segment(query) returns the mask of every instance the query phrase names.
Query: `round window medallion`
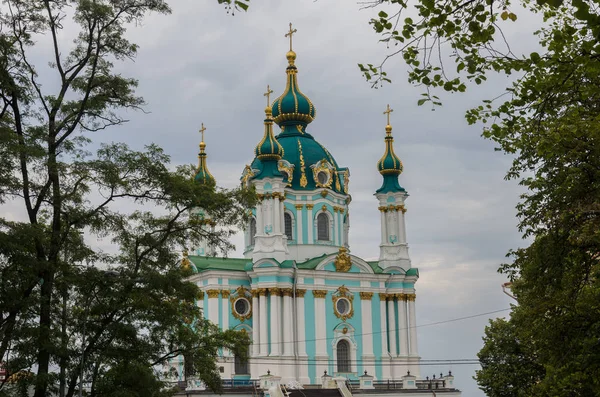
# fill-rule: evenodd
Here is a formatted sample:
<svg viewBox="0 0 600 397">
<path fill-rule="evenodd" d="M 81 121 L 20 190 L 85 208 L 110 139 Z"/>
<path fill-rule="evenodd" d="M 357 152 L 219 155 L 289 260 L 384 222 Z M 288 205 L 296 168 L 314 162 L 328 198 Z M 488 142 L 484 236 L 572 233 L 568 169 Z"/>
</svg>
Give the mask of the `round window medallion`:
<svg viewBox="0 0 600 397">
<path fill-rule="evenodd" d="M 234 304 L 234 308 L 237 314 L 241 316 L 243 316 L 247 315 L 250 309 L 250 304 L 248 300 L 244 298 L 240 298 L 236 300 Z"/>
<path fill-rule="evenodd" d="M 321 185 L 325 185 L 328 181 L 329 177 L 326 171 L 320 171 L 317 175 L 317 179 Z"/>
<path fill-rule="evenodd" d="M 350 310 L 350 303 L 347 299 L 343 298 L 341 298 L 337 300 L 336 307 L 339 314 L 344 315 L 348 314 Z"/>
</svg>

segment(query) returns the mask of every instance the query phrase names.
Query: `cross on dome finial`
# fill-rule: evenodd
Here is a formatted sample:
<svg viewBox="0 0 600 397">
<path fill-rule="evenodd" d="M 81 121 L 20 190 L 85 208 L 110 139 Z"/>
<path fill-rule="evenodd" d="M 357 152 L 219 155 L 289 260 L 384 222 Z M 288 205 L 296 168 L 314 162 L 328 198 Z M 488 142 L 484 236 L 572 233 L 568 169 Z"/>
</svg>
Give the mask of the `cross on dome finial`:
<svg viewBox="0 0 600 397">
<path fill-rule="evenodd" d="M 292 29 L 292 23 L 290 22 L 289 26 L 289 30 L 285 35 L 285 37 L 289 37 L 290 41 L 290 51 L 292 51 L 292 40 L 293 34 L 297 32 L 297 29 Z"/>
<path fill-rule="evenodd" d="M 387 125 L 390 125 L 390 113 L 393 112 L 393 109 L 390 108 L 389 104 L 388 104 L 386 109 L 387 110 L 382 113 L 387 115 Z"/>
<path fill-rule="evenodd" d="M 270 105 L 270 94 L 274 92 L 275 91 L 271 90 L 269 85 L 267 85 L 267 92 L 263 94 L 267 99 L 267 107 L 271 106 Z"/>
<path fill-rule="evenodd" d="M 201 129 L 199 131 L 201 134 L 201 142 L 204 142 L 204 133 L 206 130 L 206 128 L 202 122 L 201 124 Z"/>
</svg>

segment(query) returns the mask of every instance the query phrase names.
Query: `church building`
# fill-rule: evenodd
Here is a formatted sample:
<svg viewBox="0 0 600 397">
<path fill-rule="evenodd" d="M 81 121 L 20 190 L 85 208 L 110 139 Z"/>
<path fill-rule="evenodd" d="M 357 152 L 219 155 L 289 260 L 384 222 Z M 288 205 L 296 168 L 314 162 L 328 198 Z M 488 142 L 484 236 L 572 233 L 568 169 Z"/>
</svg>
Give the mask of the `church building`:
<svg viewBox="0 0 600 397">
<path fill-rule="evenodd" d="M 287 54 L 286 83 L 282 94 L 271 103 L 269 96 L 273 92 L 268 87 L 264 123 L 264 133 L 256 138 L 254 157 L 241 174 L 242 186 L 255 186 L 259 200 L 245 231 L 244 258 L 224 258 L 211 255 L 211 247 L 206 244 L 194 248 L 186 257 L 195 274 L 191 278 L 201 289 L 199 305 L 206 317 L 223 329 L 245 330 L 252 340 L 249 361 L 243 362 L 225 350 L 219 364 L 223 379 L 229 382 L 256 380 L 269 372 L 281 378 L 281 383 L 298 382 L 303 385 L 321 385 L 323 376 L 342 377 L 355 382 L 367 374 L 375 381 L 401 380 L 407 376 L 418 381 L 420 374 L 416 313 L 416 287 L 420 272 L 411 263 L 405 224 L 408 193 L 398 182 L 404 166 L 395 152 L 390 117 L 391 109 L 387 106 L 387 124 L 382 130 L 381 158 L 373 157 L 373 175 L 381 177 L 381 187 L 375 191 L 373 203 L 380 210 L 380 229 L 379 260 L 367 261 L 352 254 L 349 240 L 351 191 L 349 167 L 338 165 L 334 157 L 335 148 L 327 148 L 319 143 L 309 127 L 316 117 L 316 106 L 299 88 L 296 54 L 292 48 L 290 23 L 290 50 Z M 216 183 L 207 166 L 206 146 L 202 138 L 196 182 Z M 178 374 L 183 372 L 183 363 L 179 362 Z"/>
</svg>

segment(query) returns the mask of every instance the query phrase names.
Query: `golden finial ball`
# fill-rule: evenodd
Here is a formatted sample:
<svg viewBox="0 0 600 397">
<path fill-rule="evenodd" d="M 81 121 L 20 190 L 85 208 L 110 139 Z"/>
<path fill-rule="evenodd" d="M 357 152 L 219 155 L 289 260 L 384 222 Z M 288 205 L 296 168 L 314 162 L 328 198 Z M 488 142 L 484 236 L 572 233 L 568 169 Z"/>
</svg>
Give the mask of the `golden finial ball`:
<svg viewBox="0 0 600 397">
<path fill-rule="evenodd" d="M 293 51 L 288 51 L 286 55 L 287 60 L 291 63 L 293 63 L 296 59 L 296 53 Z"/>
<path fill-rule="evenodd" d="M 271 106 L 267 106 L 265 109 L 265 114 L 270 115 L 272 114 L 272 110 Z"/>
</svg>

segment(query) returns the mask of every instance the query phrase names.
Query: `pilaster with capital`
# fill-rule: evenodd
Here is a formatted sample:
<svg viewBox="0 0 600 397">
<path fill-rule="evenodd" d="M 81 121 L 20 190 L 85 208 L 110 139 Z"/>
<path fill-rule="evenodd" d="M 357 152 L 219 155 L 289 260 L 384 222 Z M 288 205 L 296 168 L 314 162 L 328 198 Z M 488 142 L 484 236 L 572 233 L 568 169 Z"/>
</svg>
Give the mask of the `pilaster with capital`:
<svg viewBox="0 0 600 397">
<path fill-rule="evenodd" d="M 210 289 L 206 291 L 208 298 L 208 320 L 214 324 L 219 325 L 219 290 L 215 289 Z"/>
<path fill-rule="evenodd" d="M 283 334 L 282 332 L 283 340 L 283 353 L 282 351 L 283 356 L 293 356 L 294 351 L 293 346 L 293 317 L 292 294 L 293 293 L 292 288 L 282 288 L 281 291 L 283 298 L 283 311 L 282 309 L 283 317 L 282 321 L 283 329 Z"/>
<path fill-rule="evenodd" d="M 252 308 L 253 312 L 252 327 L 252 337 L 253 341 L 252 352 L 252 356 L 255 357 L 259 356 L 260 352 L 260 332 L 259 334 L 260 326 L 260 320 L 259 297 L 259 292 L 254 288 L 251 292 L 252 296 Z"/>
<path fill-rule="evenodd" d="M 399 351 L 401 356 L 407 356 L 408 354 L 409 331 L 408 327 L 407 314 L 407 298 L 406 294 L 397 294 L 398 302 L 398 312 L 399 334 L 399 343 L 400 341 Z"/>
<path fill-rule="evenodd" d="M 269 351 L 268 331 L 267 312 L 267 288 L 258 288 L 257 290 L 259 302 L 259 323 L 260 347 L 259 352 L 260 356 L 267 356 Z"/>
<path fill-rule="evenodd" d="M 410 356 L 418 356 L 417 332 L 415 299 L 416 295 L 412 294 L 408 296 L 408 315 L 410 331 L 409 333 L 410 337 L 410 347 L 409 352 Z"/>
<path fill-rule="evenodd" d="M 271 303 L 271 327 L 270 331 L 271 336 L 270 351 L 270 356 L 281 356 L 281 334 L 282 328 L 280 318 L 281 320 L 281 290 L 278 288 L 269 288 L 269 292 Z"/>
<path fill-rule="evenodd" d="M 359 293 L 361 304 L 361 308 L 363 328 L 362 336 L 363 356 L 363 360 L 366 359 L 374 358 L 373 349 L 373 340 L 374 336 L 373 331 L 372 300 L 373 292 L 361 292 Z"/>
<path fill-rule="evenodd" d="M 387 315 L 388 313 L 388 321 L 389 345 L 389 351 L 392 357 L 397 357 L 396 341 L 396 337 L 397 327 L 395 313 L 395 302 L 394 298 L 395 298 L 394 294 L 388 294 L 387 304 L 388 308 Z"/>
</svg>

